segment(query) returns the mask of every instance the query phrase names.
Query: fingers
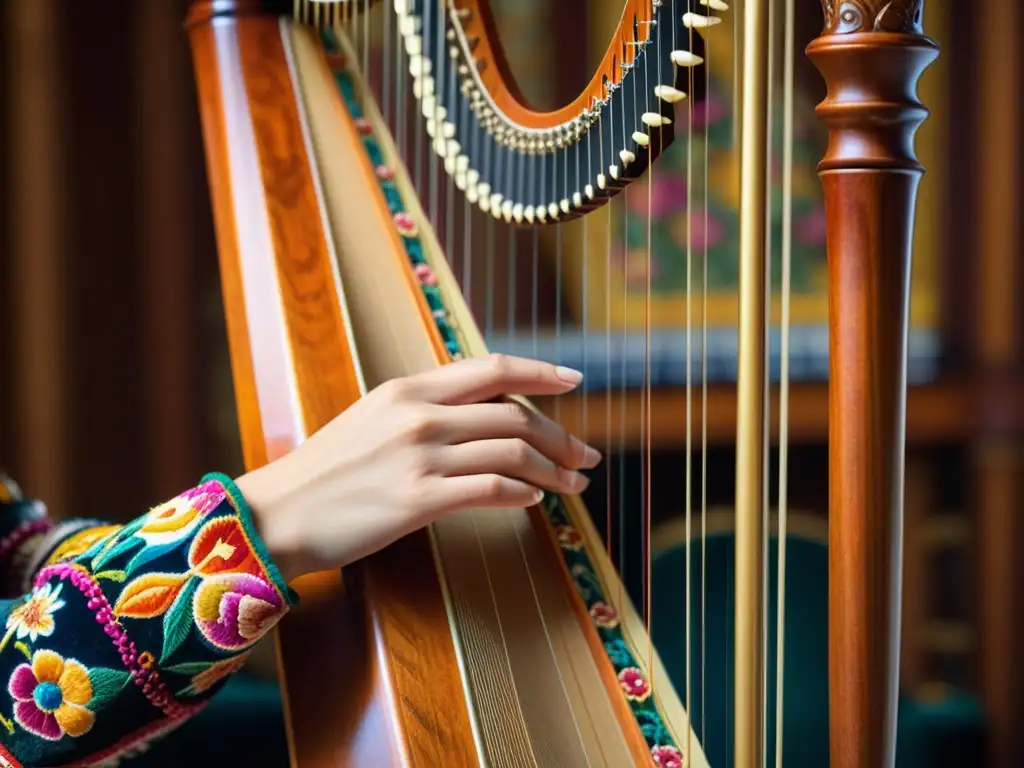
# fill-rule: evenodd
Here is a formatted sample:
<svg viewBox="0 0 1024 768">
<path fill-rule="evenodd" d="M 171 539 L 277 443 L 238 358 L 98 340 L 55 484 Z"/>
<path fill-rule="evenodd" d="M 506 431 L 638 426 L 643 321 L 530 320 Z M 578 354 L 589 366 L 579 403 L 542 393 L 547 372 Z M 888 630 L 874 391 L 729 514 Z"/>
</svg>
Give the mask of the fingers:
<svg viewBox="0 0 1024 768">
<path fill-rule="evenodd" d="M 495 474 L 476 474 L 445 478 L 440 482 L 436 500 L 442 513 L 455 512 L 476 508 L 521 508 L 533 506 L 541 501 L 543 494 L 539 489 L 524 481 Z"/>
<path fill-rule="evenodd" d="M 445 447 L 438 452 L 437 459 L 439 472 L 450 477 L 468 475 L 496 475 L 525 481 L 535 488 L 541 488 L 560 493 L 581 493 L 589 484 L 589 479 L 574 470 L 561 467 L 524 440 L 514 438 L 487 440 Z"/>
<path fill-rule="evenodd" d="M 557 465 L 571 469 L 593 469 L 601 460 L 600 453 L 573 436 L 551 419 L 516 402 L 510 401 L 498 403 L 482 403 L 442 409 L 439 418 L 443 442 L 454 444 L 501 439 L 515 438 L 526 442 Z"/>
<path fill-rule="evenodd" d="M 463 360 L 407 379 L 406 384 L 418 398 L 432 403 L 450 405 L 485 402 L 503 395 L 516 394 L 527 396 L 565 394 L 580 384 L 583 376 L 578 371 L 534 360 L 500 355 Z"/>
</svg>

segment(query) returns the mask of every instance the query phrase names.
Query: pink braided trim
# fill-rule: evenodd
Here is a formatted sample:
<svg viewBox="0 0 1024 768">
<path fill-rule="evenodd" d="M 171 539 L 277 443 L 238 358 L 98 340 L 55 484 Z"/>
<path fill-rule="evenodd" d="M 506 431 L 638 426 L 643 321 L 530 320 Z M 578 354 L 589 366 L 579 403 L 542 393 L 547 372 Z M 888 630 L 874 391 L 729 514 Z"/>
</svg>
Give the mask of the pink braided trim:
<svg viewBox="0 0 1024 768">
<path fill-rule="evenodd" d="M 54 528 L 54 522 L 48 518 L 40 518 L 33 520 L 29 520 L 22 523 L 0 540 L 0 561 L 4 560 L 21 547 L 26 541 L 34 536 L 48 532 Z"/>
<path fill-rule="evenodd" d="M 55 576 L 62 581 L 68 580 L 88 599 L 87 608 L 96 611 L 95 620 L 100 624 L 121 656 L 123 662 L 132 674 L 133 682 L 140 687 L 146 698 L 166 715 L 172 718 L 179 717 L 192 709 L 175 701 L 155 669 L 155 660 L 149 652 L 138 653 L 136 645 L 130 639 L 113 612 L 100 586 L 86 570 L 80 566 L 68 563 L 58 563 L 41 569 L 35 579 L 35 587 L 39 587 Z"/>
</svg>

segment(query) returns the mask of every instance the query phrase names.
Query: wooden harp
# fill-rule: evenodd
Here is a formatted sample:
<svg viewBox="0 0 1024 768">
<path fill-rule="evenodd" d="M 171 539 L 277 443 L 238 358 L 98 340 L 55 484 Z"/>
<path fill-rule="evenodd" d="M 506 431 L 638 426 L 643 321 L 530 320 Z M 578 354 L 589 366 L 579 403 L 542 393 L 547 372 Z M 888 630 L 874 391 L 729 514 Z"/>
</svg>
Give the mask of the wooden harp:
<svg viewBox="0 0 1024 768">
<path fill-rule="evenodd" d="M 737 461 L 734 762 L 743 767 L 759 765 L 765 746 L 763 543 L 765 412 L 765 211 L 769 1 L 746 0 L 736 12 L 719 0 L 629 0 L 598 69 L 574 102 L 544 113 L 527 106 L 508 71 L 489 4 L 483 0 L 306 1 L 194 0 L 187 21 L 196 68 L 244 453 L 249 468 L 284 455 L 368 390 L 390 379 L 487 351 L 479 315 L 470 310 L 471 258 L 455 269 L 450 243 L 459 229 L 537 230 L 592 216 L 631 184 L 650 178 L 651 164 L 673 139 L 679 100 L 700 98 L 695 73 L 720 14 L 742 13 L 740 304 Z M 456 514 L 338 573 L 314 575 L 295 584 L 304 602 L 277 632 L 293 766 L 702 766 L 707 761 L 686 709 L 688 695 L 666 675 L 659 654 L 686 652 L 650 646 L 648 606 L 631 603 L 594 521 L 578 498 L 549 496 L 536 509 Z M 842 768 L 894 765 L 909 265 L 916 190 L 922 170 L 913 152 L 913 135 L 927 113 L 915 97 L 918 77 L 938 51 L 921 29 L 922 0 L 824 0 L 824 32 L 807 50 L 829 87 L 818 113 L 829 127 L 830 145 L 820 166 L 827 211 L 830 306 L 830 706 L 832 765 Z M 649 494 L 624 512 L 649 520 Z"/>
</svg>

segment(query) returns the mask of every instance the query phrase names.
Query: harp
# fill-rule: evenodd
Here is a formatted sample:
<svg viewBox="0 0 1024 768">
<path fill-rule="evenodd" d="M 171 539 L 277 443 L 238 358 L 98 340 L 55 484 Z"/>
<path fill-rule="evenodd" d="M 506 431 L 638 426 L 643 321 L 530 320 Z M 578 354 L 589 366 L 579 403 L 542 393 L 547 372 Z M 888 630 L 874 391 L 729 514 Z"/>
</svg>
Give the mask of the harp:
<svg viewBox="0 0 1024 768">
<path fill-rule="evenodd" d="M 284 454 L 367 391 L 387 380 L 488 350 L 467 296 L 488 266 L 467 256 L 457 264 L 452 243 L 464 231 L 460 253 L 479 248 L 482 260 L 508 239 L 599 215 L 630 185 L 648 189 L 657 158 L 679 132 L 680 101 L 700 99 L 701 70 L 721 14 L 741 13 L 741 239 L 736 514 L 736 576 L 733 755 L 736 766 L 759 765 L 764 747 L 766 612 L 764 590 L 766 395 L 766 175 L 770 2 L 747 0 L 733 11 L 722 0 L 628 0 L 603 60 L 575 101 L 545 113 L 525 104 L 506 63 L 489 4 L 480 0 L 396 0 L 392 3 L 249 0 L 195 0 L 186 20 L 195 61 L 245 462 L 252 468 Z M 578 498 L 548 495 L 538 508 L 454 515 L 340 572 L 314 575 L 295 584 L 304 602 L 277 633 L 293 762 L 297 766 L 701 766 L 708 762 L 688 714 L 692 691 L 667 677 L 661 656 L 691 649 L 651 647 L 649 598 L 631 603 L 594 519 Z M 921 0 L 824 0 L 824 33 L 806 49 L 828 86 L 818 113 L 829 129 L 829 146 L 819 168 L 826 201 L 830 305 L 830 735 L 833 766 L 875 768 L 895 761 L 908 282 L 916 190 L 923 170 L 914 156 L 913 135 L 927 113 L 916 97 L 916 80 L 938 52 L 921 28 Z M 651 496 L 646 485 L 641 499 L 619 511 L 649 527 Z M 501 290 L 474 302 L 489 313 Z M 789 3 L 785 54 L 793 57 Z M 784 503 L 779 511 L 780 541 L 785 542 Z"/>
</svg>

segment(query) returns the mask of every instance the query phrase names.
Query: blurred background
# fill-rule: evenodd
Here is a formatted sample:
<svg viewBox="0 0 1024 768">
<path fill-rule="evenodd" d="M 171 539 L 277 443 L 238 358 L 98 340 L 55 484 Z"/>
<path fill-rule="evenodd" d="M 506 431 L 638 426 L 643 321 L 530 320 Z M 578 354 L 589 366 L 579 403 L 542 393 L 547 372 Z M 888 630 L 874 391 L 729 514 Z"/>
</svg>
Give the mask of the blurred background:
<svg viewBox="0 0 1024 768">
<path fill-rule="evenodd" d="M 188 0 L 108 0 L 100 5 L 58 0 L 4 0 L 0 31 L 3 54 L 0 113 L 0 463 L 59 517 L 84 515 L 124 520 L 193 483 L 206 471 L 242 472 L 203 151 L 187 40 L 181 25 Z M 922 79 L 921 98 L 933 113 L 919 132 L 918 149 L 927 171 L 919 199 L 912 298 L 911 383 L 908 402 L 902 682 L 905 698 L 936 708 L 931 728 L 964 727 L 986 744 L 956 765 L 1012 765 L 1023 756 L 1024 656 L 1019 649 L 1023 580 L 1015 559 L 1024 542 L 1024 349 L 1019 292 L 1024 291 L 1019 205 L 1021 190 L 1021 6 L 1014 0 L 974 0 L 969 12 L 932 0 L 925 7 L 925 30 L 941 44 L 943 53 Z M 707 101 L 694 113 L 694 157 L 708 160 L 709 176 L 699 184 L 709 217 L 694 222 L 685 192 L 686 148 L 679 141 L 659 165 L 655 194 L 655 321 L 660 347 L 652 396 L 654 493 L 658 495 L 655 548 L 662 555 L 678 549 L 682 511 L 678 464 L 686 445 L 681 334 L 684 281 L 677 267 L 697 226 L 709 248 L 709 318 L 715 329 L 708 347 L 709 505 L 727 510 L 733 491 L 731 453 L 735 432 L 734 354 L 736 214 L 733 183 L 731 31 L 724 30 L 709 76 Z M 812 106 L 824 95 L 817 72 L 798 55 L 796 124 L 801 146 L 795 158 L 794 347 L 790 502 L 812 525 L 827 517 L 827 321 L 821 198 L 813 168 L 824 147 Z M 513 70 L 524 92 L 539 108 L 567 102 L 586 80 L 622 8 L 617 0 L 492 0 Z M 647 241 L 625 225 L 613 223 L 615 279 L 627 287 L 615 307 L 603 306 L 604 287 L 588 283 L 579 265 L 587 252 L 570 228 L 564 234 L 565 292 L 539 309 L 548 325 L 561 302 L 566 330 L 597 326 L 612 311 L 618 327 L 642 333 Z M 614 448 L 605 471 L 636 474 L 641 450 L 640 380 L 613 395 L 626 419 L 602 432 L 604 399 L 580 395 L 543 407 L 597 444 Z M 799 49 L 820 29 L 820 4 L 797 0 Z M 508 327 L 495 329 L 491 346 L 525 353 Z M 556 244 L 542 241 L 542 284 L 551 285 Z M 530 325 L 532 308 L 525 293 L 513 308 L 517 323 Z M 603 482 L 592 484 L 590 508 L 604 509 Z M 641 223 L 647 199 L 623 202 Z M 781 87 L 775 87 L 776 118 L 781 119 Z M 514 267 L 532 280 L 527 258 Z M 594 373 L 606 364 L 589 357 Z"/>
</svg>

